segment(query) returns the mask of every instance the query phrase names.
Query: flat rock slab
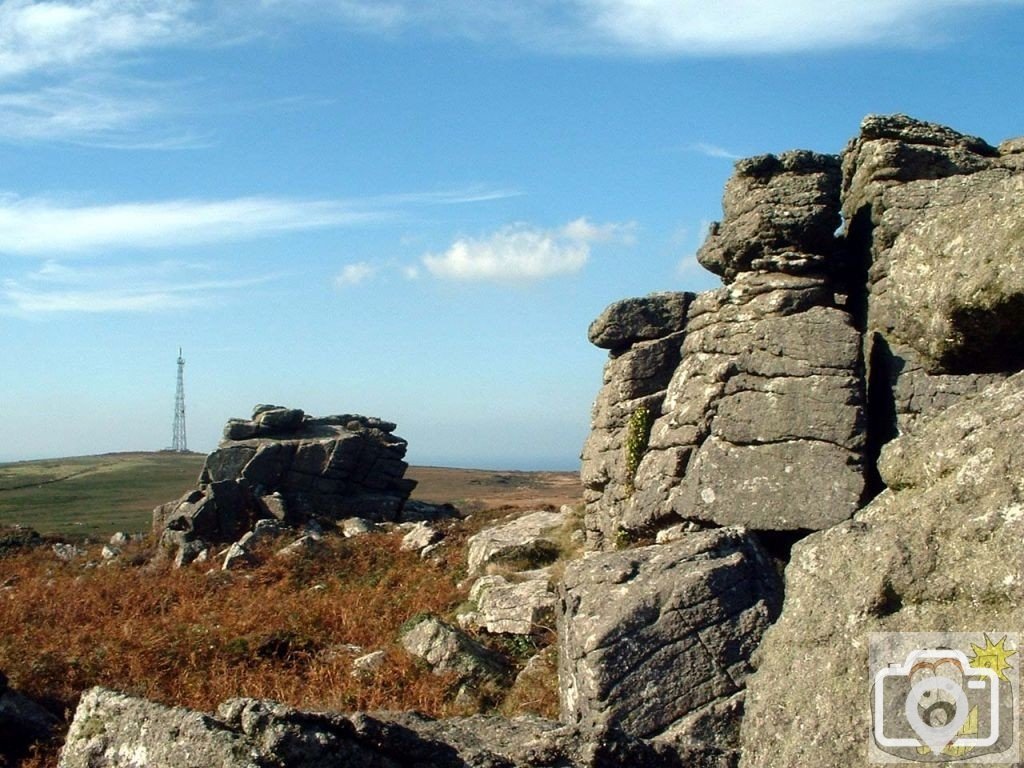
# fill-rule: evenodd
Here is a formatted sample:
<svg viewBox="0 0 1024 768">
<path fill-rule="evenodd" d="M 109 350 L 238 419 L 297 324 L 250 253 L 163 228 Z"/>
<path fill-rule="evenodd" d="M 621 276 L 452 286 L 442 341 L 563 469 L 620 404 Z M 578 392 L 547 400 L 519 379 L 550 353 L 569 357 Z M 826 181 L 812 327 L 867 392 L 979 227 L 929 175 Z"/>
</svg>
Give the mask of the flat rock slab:
<svg viewBox="0 0 1024 768">
<path fill-rule="evenodd" d="M 564 512 L 536 511 L 527 513 L 501 525 L 483 530 L 468 539 L 468 569 L 470 575 L 480 575 L 489 563 L 510 563 L 515 564 L 528 563 L 527 568 L 531 566 L 542 566 L 554 561 L 561 551 L 557 535 L 566 522 L 568 516 Z"/>
<path fill-rule="evenodd" d="M 628 735 L 653 738 L 739 694 L 750 670 L 748 659 L 776 614 L 782 591 L 772 563 L 752 537 L 741 528 L 724 528 L 688 534 L 671 543 L 611 553 L 593 554 L 570 564 L 565 571 L 558 625 L 562 720 L 585 729 L 621 728 Z M 718 722 L 718 731 L 736 730 L 735 711 L 726 722 Z"/>
</svg>

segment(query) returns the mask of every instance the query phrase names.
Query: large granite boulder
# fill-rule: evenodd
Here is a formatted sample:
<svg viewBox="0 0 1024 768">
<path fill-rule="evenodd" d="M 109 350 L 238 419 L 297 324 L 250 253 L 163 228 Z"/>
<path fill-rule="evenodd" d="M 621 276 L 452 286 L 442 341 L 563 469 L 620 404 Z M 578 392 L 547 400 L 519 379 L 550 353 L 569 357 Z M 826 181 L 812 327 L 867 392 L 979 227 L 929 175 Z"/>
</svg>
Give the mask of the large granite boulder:
<svg viewBox="0 0 1024 768">
<path fill-rule="evenodd" d="M 560 765 L 569 768 L 616 768 L 623 765 L 642 765 L 651 768 L 719 768 L 724 766 L 714 750 L 692 751 L 683 754 L 617 733 L 586 734 L 537 717 L 522 717 L 510 720 L 488 715 L 437 721 L 414 713 L 342 714 L 303 711 L 270 701 L 237 698 L 223 703 L 215 715 L 157 704 L 96 687 L 83 694 L 60 757 L 60 768 L 210 768 L 279 768 L 286 765 L 307 768 L 335 768 L 339 766 L 462 768 L 537 768 Z"/>
<path fill-rule="evenodd" d="M 686 292 L 665 292 L 652 294 L 646 297 L 626 299 L 614 303 L 605 309 L 591 324 L 588 331 L 588 338 L 595 346 L 612 350 L 625 349 L 641 341 L 654 340 L 683 329 L 685 325 L 687 308 L 694 295 Z"/>
<path fill-rule="evenodd" d="M 723 200 L 724 221 L 714 223 L 696 257 L 701 265 L 730 282 L 740 273 L 751 271 L 776 271 L 794 274 L 819 273 L 826 271 L 837 250 L 836 232 L 840 225 L 838 200 L 841 180 L 840 162 L 837 156 L 798 150 L 778 155 L 763 155 L 736 162 L 735 172 L 726 184 Z"/>
<path fill-rule="evenodd" d="M 208 455 L 196 489 L 154 510 L 153 527 L 167 548 L 180 548 L 189 541 L 233 542 L 252 529 L 258 520 L 274 518 L 293 526 L 314 518 L 337 520 L 356 517 L 378 522 L 396 520 L 416 482 L 404 478 L 406 442 L 393 434 L 395 424 L 374 418 L 346 414 L 313 419 L 299 410 L 260 404 L 250 420 L 231 420 L 225 428 L 225 437 L 216 451 Z"/>
<path fill-rule="evenodd" d="M 914 432 L 886 446 L 879 466 L 889 489 L 851 520 L 808 537 L 795 546 L 786 573 L 786 595 L 781 617 L 766 635 L 756 658 L 758 671 L 748 679 L 746 713 L 742 727 L 743 765 L 751 768 L 820 765 L 868 765 L 867 748 L 871 731 L 868 677 L 868 638 L 872 632 L 917 632 L 927 630 L 1006 632 L 1024 627 L 1022 540 L 1024 536 L 1024 453 L 1020 449 L 1020 435 L 1024 433 L 1024 374 L 1018 374 L 919 422 Z"/>
<path fill-rule="evenodd" d="M 749 657 L 777 613 L 782 589 L 773 566 L 754 538 L 741 529 L 724 528 L 688 534 L 673 542 L 610 553 L 593 554 L 567 565 L 558 620 L 561 714 L 565 722 L 593 732 L 615 727 L 632 736 L 685 745 L 694 741 L 713 742 L 723 750 L 734 748 Z"/>
<path fill-rule="evenodd" d="M 1015 211 L 1021 204 L 1022 157 L 1015 142 L 1006 142 L 997 150 L 979 138 L 901 115 L 869 116 L 863 121 L 860 133 L 843 151 L 843 208 L 847 248 L 862 266 L 860 284 L 852 288 L 862 306 L 869 399 L 878 434 L 872 438 L 876 446 L 912 427 L 918 416 L 936 412 L 963 395 L 974 393 L 1024 364 L 1024 332 L 1020 331 L 1022 296 L 1020 283 L 1021 237 Z"/>
</svg>

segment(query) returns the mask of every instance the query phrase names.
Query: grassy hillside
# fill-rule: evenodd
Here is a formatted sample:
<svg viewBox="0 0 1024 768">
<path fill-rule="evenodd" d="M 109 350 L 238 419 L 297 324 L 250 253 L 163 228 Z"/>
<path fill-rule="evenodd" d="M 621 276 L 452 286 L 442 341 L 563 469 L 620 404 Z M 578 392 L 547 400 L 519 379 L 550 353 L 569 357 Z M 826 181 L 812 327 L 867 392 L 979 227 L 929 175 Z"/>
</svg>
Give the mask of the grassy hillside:
<svg viewBox="0 0 1024 768">
<path fill-rule="evenodd" d="M 144 531 L 149 529 L 153 507 L 180 496 L 195 483 L 205 457 L 198 454 L 150 453 L 127 453 L 0 464 L 0 523 L 16 523 L 29 526 L 43 533 L 55 533 L 106 536 L 115 530 Z"/>
<path fill-rule="evenodd" d="M 149 531 L 153 507 L 177 498 L 194 485 L 206 456 L 199 454 L 147 453 L 127 453 L 0 464 L 0 524 L 23 524 L 42 532 L 107 538 L 113 531 Z M 452 502 L 468 511 L 506 505 L 521 507 L 578 502 L 582 493 L 576 473 L 540 472 L 501 472 L 430 467 L 411 467 L 407 475 L 420 483 L 412 497 L 437 503 Z"/>
</svg>

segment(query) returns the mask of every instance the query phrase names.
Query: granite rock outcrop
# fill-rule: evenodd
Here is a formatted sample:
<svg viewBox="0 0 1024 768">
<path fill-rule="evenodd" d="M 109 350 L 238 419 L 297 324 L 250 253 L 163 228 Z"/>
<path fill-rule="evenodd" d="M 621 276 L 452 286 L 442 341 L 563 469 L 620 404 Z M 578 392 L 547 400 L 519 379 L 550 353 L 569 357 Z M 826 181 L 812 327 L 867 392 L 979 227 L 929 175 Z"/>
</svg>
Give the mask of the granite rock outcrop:
<svg viewBox="0 0 1024 768">
<path fill-rule="evenodd" d="M 152 526 L 166 549 L 180 552 L 192 542 L 215 543 L 235 542 L 265 519 L 275 519 L 293 528 L 315 519 L 334 522 L 355 517 L 375 522 L 397 522 L 416 481 L 405 478 L 407 441 L 394 435 L 396 424 L 376 418 L 353 415 L 339 415 L 315 418 L 300 410 L 259 404 L 250 420 L 231 419 L 225 427 L 222 443 L 207 457 L 196 488 L 177 500 L 154 509 Z"/>
<path fill-rule="evenodd" d="M 697 258 L 726 284 L 687 301 L 685 322 L 673 322 L 641 387 L 628 360 L 653 360 L 649 339 L 612 349 L 582 458 L 589 547 L 604 550 L 683 521 L 800 533 L 827 528 L 849 518 L 883 487 L 876 465 L 879 449 L 923 415 L 934 413 L 1024 367 L 1024 297 L 1018 265 L 1024 256 L 1024 237 L 1018 214 L 1024 193 L 1024 161 L 1019 142 L 1009 141 L 997 147 L 945 127 L 896 115 L 868 117 L 841 156 L 799 151 L 740 160 L 725 189 L 723 221 L 714 225 Z"/>
</svg>

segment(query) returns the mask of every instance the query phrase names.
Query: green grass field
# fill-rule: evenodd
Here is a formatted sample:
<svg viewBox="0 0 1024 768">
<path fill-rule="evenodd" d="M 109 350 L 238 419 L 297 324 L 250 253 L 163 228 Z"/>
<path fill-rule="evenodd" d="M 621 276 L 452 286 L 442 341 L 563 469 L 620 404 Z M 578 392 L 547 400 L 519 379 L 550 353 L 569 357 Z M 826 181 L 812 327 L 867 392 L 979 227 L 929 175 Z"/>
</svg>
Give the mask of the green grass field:
<svg viewBox="0 0 1024 768">
<path fill-rule="evenodd" d="M 178 497 L 194 485 L 206 457 L 200 454 L 149 453 L 125 453 L 0 464 L 0 524 L 23 524 L 45 533 L 105 537 L 118 530 L 149 531 L 152 508 Z"/>
<path fill-rule="evenodd" d="M 44 534 L 105 538 L 115 531 L 149 532 L 153 507 L 175 499 L 194 487 L 206 455 L 159 452 L 155 453 L 124 453 L 0 464 L 0 524 L 24 524 Z M 577 473 L 561 472 L 505 472 L 410 466 L 407 476 L 420 482 L 412 497 L 437 503 L 452 502 L 467 510 L 491 508 L 506 505 L 533 507 L 543 504 L 574 504 L 582 494 Z"/>
</svg>

